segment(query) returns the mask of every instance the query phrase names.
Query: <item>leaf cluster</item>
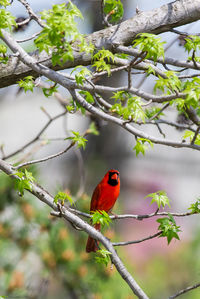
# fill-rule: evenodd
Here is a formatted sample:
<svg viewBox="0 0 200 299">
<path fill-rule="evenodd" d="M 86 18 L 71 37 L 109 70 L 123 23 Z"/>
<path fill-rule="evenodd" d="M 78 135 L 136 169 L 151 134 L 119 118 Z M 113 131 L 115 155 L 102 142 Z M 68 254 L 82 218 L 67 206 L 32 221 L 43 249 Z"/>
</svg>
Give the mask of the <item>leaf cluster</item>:
<svg viewBox="0 0 200 299">
<path fill-rule="evenodd" d="M 145 118 L 146 116 L 144 111 L 142 107 L 142 102 L 140 98 L 138 97 L 133 97 L 130 93 L 122 91 L 120 91 L 113 94 L 115 95 L 111 98 L 114 98 L 116 103 L 110 108 L 111 112 L 117 113 L 119 115 L 123 117 L 123 119 L 128 120 L 132 120 L 136 121 L 140 119 L 144 122 L 145 122 Z"/>
<path fill-rule="evenodd" d="M 80 148 L 81 148 L 85 149 L 86 145 L 87 139 L 86 139 L 82 136 L 81 136 L 79 132 L 72 131 L 72 132 L 74 136 L 72 137 L 68 137 L 64 140 L 72 140 L 72 142 L 77 143 L 77 147 Z"/>
<path fill-rule="evenodd" d="M 136 151 L 136 155 L 137 157 L 139 153 L 143 153 L 141 154 L 145 155 L 145 151 L 148 149 L 148 145 L 151 145 L 149 146 L 153 147 L 153 143 L 148 139 L 142 138 L 137 138 L 136 144 L 134 148 L 132 149 Z"/>
<path fill-rule="evenodd" d="M 161 39 L 156 36 L 156 35 L 148 33 L 141 33 L 136 36 L 137 37 L 133 42 L 133 46 L 134 48 L 138 46 L 140 51 L 143 53 L 146 53 L 145 59 L 152 58 L 156 62 L 159 57 L 163 57 L 164 60 L 164 51 L 163 44 L 166 42 L 161 42 Z"/>
<path fill-rule="evenodd" d="M 171 93 L 172 92 L 179 92 L 181 89 L 182 85 L 180 80 L 174 71 L 167 71 L 163 73 L 165 74 L 167 78 L 162 78 L 164 77 L 159 76 L 159 79 L 157 79 L 154 87 L 154 92 L 158 89 L 162 91 L 163 92 L 167 91 Z"/>
<path fill-rule="evenodd" d="M 26 78 L 20 80 L 17 82 L 19 86 L 19 87 L 24 89 L 25 93 L 29 90 L 32 92 L 33 92 L 33 88 L 35 87 L 34 80 L 33 76 L 29 76 L 25 77 Z"/>
<path fill-rule="evenodd" d="M 155 202 L 160 210 L 161 205 L 164 208 L 166 205 L 170 207 L 169 199 L 165 191 L 164 190 L 160 190 L 154 193 L 149 194 L 144 198 L 150 198 L 148 197 L 152 198 L 151 204 Z"/>
<path fill-rule="evenodd" d="M 76 67 L 72 70 L 71 74 L 75 72 L 76 72 L 75 77 L 76 83 L 80 85 L 84 85 L 83 84 L 85 81 L 87 76 L 91 77 L 89 76 L 91 76 L 91 71 L 87 68 L 81 65 Z M 78 73 L 77 70 L 80 69 L 80 70 Z"/>
<path fill-rule="evenodd" d="M 15 187 L 19 192 L 22 197 L 24 194 L 24 190 L 32 190 L 32 184 L 30 183 L 33 183 L 35 179 L 32 174 L 32 173 L 28 171 L 25 168 L 24 172 L 22 171 L 16 172 L 15 174 L 18 178 L 15 179 Z"/>
<path fill-rule="evenodd" d="M 196 202 L 191 204 L 189 208 L 187 209 L 192 211 L 190 212 L 196 214 L 200 213 L 200 198 L 198 198 Z"/>
<path fill-rule="evenodd" d="M 188 53 L 188 55 L 191 51 L 195 51 L 200 50 L 200 36 L 192 35 L 184 39 L 185 41 L 184 47 L 185 49 Z"/>
<path fill-rule="evenodd" d="M 64 203 L 66 200 L 70 202 L 71 205 L 74 205 L 75 204 L 73 199 L 72 198 L 69 194 L 70 193 L 60 191 L 55 195 L 54 199 L 54 203 L 57 204 L 59 200 L 60 202 L 61 200 L 61 204 L 64 205 Z"/>
<path fill-rule="evenodd" d="M 161 108 L 154 106 L 152 107 L 147 109 L 146 107 L 145 112 L 145 114 L 147 119 L 149 119 L 154 118 L 154 120 L 156 120 L 160 118 L 160 116 L 162 116 L 165 114 L 162 112 L 160 112 Z M 158 112 L 160 114 L 155 118 L 154 117 Z"/>
<path fill-rule="evenodd" d="M 111 254 L 108 250 L 102 249 L 100 250 L 99 250 L 96 252 L 97 254 L 96 258 L 95 256 L 95 261 L 100 264 L 103 264 L 107 266 L 110 260 L 110 256 Z"/>
<path fill-rule="evenodd" d="M 92 218 L 91 216 L 92 222 L 93 225 L 99 223 L 103 226 L 107 225 L 108 227 L 112 221 L 108 214 L 103 210 L 99 210 L 99 211 L 92 212 Z"/>
<path fill-rule="evenodd" d="M 168 217 L 161 218 L 157 219 L 157 222 L 160 223 L 158 230 L 162 231 L 160 237 L 167 237 L 168 244 L 169 246 L 169 244 L 173 238 L 180 240 L 178 233 L 178 232 L 182 231 L 180 230 L 180 226 L 177 226 L 175 221 L 172 215 L 170 214 L 168 214 Z"/>
<path fill-rule="evenodd" d="M 11 32 L 12 26 L 16 26 L 15 18 L 10 12 L 5 10 L 6 9 L 0 9 L 0 35 L 2 34 L 1 31 L 1 29 L 5 29 L 8 28 Z M 7 1 L 4 1 L 3 0 L 2 5 L 6 6 Z"/>
<path fill-rule="evenodd" d="M 9 0 L 0 0 L 0 6 L 4 6 L 5 7 L 10 5 L 11 3 L 11 1 Z"/>
<path fill-rule="evenodd" d="M 100 50 L 95 54 L 93 56 L 93 60 L 94 62 L 92 66 L 96 68 L 96 71 L 100 72 L 102 71 L 106 71 L 108 74 L 109 77 L 111 73 L 111 64 L 110 66 L 109 62 L 114 62 L 114 58 L 115 58 L 114 54 L 111 51 L 103 49 L 101 50 Z"/>
<path fill-rule="evenodd" d="M 48 88 L 42 88 L 43 93 L 46 97 L 50 97 L 51 96 L 56 92 L 58 92 L 58 88 L 56 84 L 54 84 Z"/>
<path fill-rule="evenodd" d="M 192 106 L 194 109 L 199 108 L 199 104 L 200 90 L 200 78 L 194 77 L 191 81 L 187 80 L 187 81 L 183 83 L 183 89 L 184 93 L 186 93 L 185 105 L 189 106 L 188 107 Z"/>
<path fill-rule="evenodd" d="M 40 52 L 44 50 L 49 53 L 50 48 L 54 48 L 52 55 L 52 64 L 54 65 L 58 64 L 61 65 L 68 60 L 74 60 L 73 51 L 71 43 L 75 41 L 77 42 L 77 47 L 82 51 L 90 52 L 94 50 L 93 49 L 92 44 L 88 45 L 85 40 L 83 35 L 79 33 L 75 19 L 77 17 L 83 19 L 82 15 L 78 8 L 70 1 L 67 3 L 53 5 L 51 10 L 44 10 L 41 14 L 41 18 L 46 22 L 44 28 L 40 34 L 34 42 Z"/>
</svg>

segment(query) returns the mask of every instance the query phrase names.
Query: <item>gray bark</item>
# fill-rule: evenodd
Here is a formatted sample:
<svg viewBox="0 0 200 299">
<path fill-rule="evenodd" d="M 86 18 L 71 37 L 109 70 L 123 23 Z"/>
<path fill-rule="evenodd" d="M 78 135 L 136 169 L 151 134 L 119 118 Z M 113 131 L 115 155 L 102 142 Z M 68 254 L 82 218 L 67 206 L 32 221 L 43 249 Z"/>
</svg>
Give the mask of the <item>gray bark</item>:
<svg viewBox="0 0 200 299">
<path fill-rule="evenodd" d="M 114 45 L 130 45 L 137 34 L 143 32 L 147 32 L 157 34 L 169 31 L 173 28 L 196 21 L 200 19 L 200 0 L 179 0 L 149 11 L 139 13 L 132 18 L 123 22 L 120 24 L 95 32 L 87 36 L 87 40 L 92 42 L 97 49 L 103 47 L 112 50 Z M 19 80 L 26 76 L 31 75 L 37 78 L 39 74 L 23 63 L 19 61 L 18 57 L 10 57 L 9 62 L 5 65 L 0 65 L 0 88 L 14 84 Z M 50 68 L 56 70 L 67 69 L 79 65 L 87 65 L 91 64 L 91 55 L 81 53 L 77 51 L 74 51 L 74 61 L 68 61 L 62 66 L 52 66 L 51 57 L 44 52 L 40 53 L 36 52 L 34 53 L 30 53 L 37 61 Z"/>
</svg>

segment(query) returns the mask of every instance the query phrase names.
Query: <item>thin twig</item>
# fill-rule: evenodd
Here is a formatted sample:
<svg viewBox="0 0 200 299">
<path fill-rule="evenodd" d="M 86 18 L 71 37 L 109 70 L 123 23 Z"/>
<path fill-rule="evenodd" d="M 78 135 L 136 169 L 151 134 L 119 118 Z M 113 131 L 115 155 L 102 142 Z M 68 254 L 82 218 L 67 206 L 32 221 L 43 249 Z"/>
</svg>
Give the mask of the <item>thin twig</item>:
<svg viewBox="0 0 200 299">
<path fill-rule="evenodd" d="M 101 0 L 101 13 L 103 21 L 103 22 L 107 27 L 111 27 L 113 25 L 108 22 L 108 19 L 110 15 L 109 13 L 106 17 L 105 15 L 104 12 L 104 0 Z"/>
<path fill-rule="evenodd" d="M 120 242 L 113 242 L 112 245 L 115 246 L 126 246 L 128 245 L 140 243 L 145 241 L 148 240 L 155 238 L 161 235 L 162 233 L 162 231 L 160 231 L 158 232 L 153 235 L 151 235 L 142 239 L 132 241 Z"/>
<path fill-rule="evenodd" d="M 200 130 L 200 126 L 198 126 L 195 133 L 193 138 L 191 142 L 191 144 L 194 144 L 196 139 L 198 135 Z"/>
<path fill-rule="evenodd" d="M 26 9 L 31 19 L 33 19 L 42 27 L 44 27 L 44 25 L 42 21 L 34 12 L 29 4 L 26 0 L 18 0 Z"/>
<path fill-rule="evenodd" d="M 21 43 L 26 42 L 33 39 L 39 35 L 41 33 L 39 32 L 36 33 L 31 36 L 21 40 L 16 40 L 17 43 Z"/>
<path fill-rule="evenodd" d="M 27 143 L 10 154 L 7 155 L 3 157 L 4 160 L 9 158 L 21 152 L 29 146 L 38 140 L 40 137 L 53 121 L 63 116 L 67 113 L 66 109 L 65 111 L 61 113 L 50 119 L 49 120 L 39 132 L 32 140 Z"/>
<path fill-rule="evenodd" d="M 75 142 L 71 142 L 71 143 L 68 147 L 61 151 L 55 154 L 51 155 L 48 156 L 43 158 L 30 161 L 26 162 L 20 164 L 13 168 L 17 170 L 23 167 L 28 166 L 39 163 L 47 161 L 60 156 L 67 152 L 70 149 L 75 145 Z"/>
<path fill-rule="evenodd" d="M 167 212 L 157 212 L 157 209 L 156 212 L 148 214 L 140 215 L 129 214 L 119 215 L 109 215 L 110 219 L 114 220 L 127 219 L 131 219 L 140 220 L 140 221 L 144 219 L 155 217 L 164 216 L 168 216 L 169 213 Z M 175 217 L 185 217 L 197 214 L 197 213 L 190 212 L 180 213 L 172 212 L 171 215 Z M 91 215 L 87 213 L 85 213 L 81 211 L 71 208 L 69 208 L 70 210 L 71 211 L 77 215 L 79 215 L 88 218 L 88 219 L 91 218 Z"/>
<path fill-rule="evenodd" d="M 175 294 L 170 296 L 169 299 L 172 299 L 177 298 L 177 297 L 186 293 L 199 287 L 200 287 L 200 283 L 198 283 L 192 286 L 187 287 L 187 288 L 181 290 Z"/>
<path fill-rule="evenodd" d="M 157 128 L 160 134 L 165 138 L 166 136 L 164 132 L 162 130 L 158 122 L 154 121 Z"/>
</svg>

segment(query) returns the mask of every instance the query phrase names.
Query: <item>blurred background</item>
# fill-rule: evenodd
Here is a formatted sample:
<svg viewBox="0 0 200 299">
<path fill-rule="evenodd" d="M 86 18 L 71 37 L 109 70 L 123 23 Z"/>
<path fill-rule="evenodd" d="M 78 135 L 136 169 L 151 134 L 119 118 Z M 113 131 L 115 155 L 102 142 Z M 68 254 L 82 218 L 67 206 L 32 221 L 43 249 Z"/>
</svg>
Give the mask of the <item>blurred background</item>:
<svg viewBox="0 0 200 299">
<path fill-rule="evenodd" d="M 45 298 L 52 299 L 56 296 L 60 298 L 93 298 L 97 299 L 134 298 L 129 288 L 114 269 L 96 263 L 93 254 L 89 255 L 85 253 L 86 234 L 74 231 L 69 224 L 49 216 L 51 210 L 27 193 L 21 199 L 17 194 L 10 179 L 3 174 L 0 174 L 0 295 L 6 295 L 10 298 Z M 136 158 L 134 149 L 135 138 L 122 129 L 103 121 L 98 121 L 99 136 L 89 136 L 85 151 L 73 148 L 64 155 L 31 168 L 31 170 L 42 185 L 54 195 L 60 190 L 69 191 L 76 200 L 76 208 L 88 212 L 92 192 L 107 170 L 114 168 L 120 170 L 121 182 L 121 191 L 119 199 L 113 212 L 117 213 L 142 214 L 154 212 L 157 206 L 150 205 L 150 199 L 143 199 L 147 194 L 161 190 L 165 190 L 170 198 L 171 212 L 185 212 L 191 203 L 195 202 L 199 194 L 200 159 L 199 152 L 186 149 L 178 149 L 155 145 L 147 151 L 145 156 L 140 155 Z M 117 249 L 123 261 L 136 280 L 149 296 L 156 299 L 166 298 L 177 291 L 199 281 L 200 228 L 198 215 L 176 219 L 182 230 L 180 234 L 181 241 L 173 240 L 168 247 L 166 239 L 159 238 Z M 16 85 L 0 90 L 0 142 L 6 155 L 13 152 L 35 137 L 48 120 L 41 107 L 53 117 L 62 112 L 63 108 L 55 97 L 45 98 L 40 88 L 24 94 Z M 88 128 L 89 119 L 80 114 L 68 115 L 53 122 L 40 140 L 21 154 L 17 159 L 30 159 L 44 157 L 64 149 L 67 143 L 62 139 L 71 135 L 70 130 L 83 132 Z M 156 233 L 158 226 L 155 217 L 141 221 L 133 220 L 115 220 L 105 232 L 105 235 L 115 241 L 137 240 Z M 81 11 L 85 19 L 79 23 L 80 31 L 86 34 L 103 28 L 100 10 L 100 1 L 90 0 L 80 1 L 73 1 Z M 139 1 L 127 0 L 122 1 L 125 9 L 124 19 L 134 16 L 136 7 L 143 11 L 158 7 L 171 1 Z M 176 35 L 166 33 L 161 35 L 162 41 L 167 41 L 167 56 L 184 59 L 186 55 Z M 45 9 L 50 9 L 52 5 L 64 1 L 30 0 L 28 2 L 36 13 Z M 149 92 L 153 91 L 153 82 L 142 75 L 134 75 L 135 86 Z M 16 39 L 23 39 L 40 30 L 33 20 L 26 28 L 15 33 Z M 17 17 L 27 17 L 24 8 L 17 0 L 8 9 Z M 169 139 L 180 140 L 183 132 L 161 125 Z M 198 32 L 199 22 L 179 28 L 184 31 Z M 146 125 L 145 130 L 155 136 L 160 136 L 156 127 Z M 195 290 L 182 297 L 194 299 L 200 296 L 199 290 Z M 125 79 L 114 75 L 110 80 L 116 85 Z M 31 42 L 22 44 L 27 51 L 35 50 Z M 169 110 L 166 116 L 173 120 L 177 119 L 177 114 Z M 66 91 L 61 88 L 60 92 L 64 98 L 68 98 Z M 52 140 L 46 144 L 47 139 Z M 106 84 L 106 79 L 101 84 Z"/>
</svg>

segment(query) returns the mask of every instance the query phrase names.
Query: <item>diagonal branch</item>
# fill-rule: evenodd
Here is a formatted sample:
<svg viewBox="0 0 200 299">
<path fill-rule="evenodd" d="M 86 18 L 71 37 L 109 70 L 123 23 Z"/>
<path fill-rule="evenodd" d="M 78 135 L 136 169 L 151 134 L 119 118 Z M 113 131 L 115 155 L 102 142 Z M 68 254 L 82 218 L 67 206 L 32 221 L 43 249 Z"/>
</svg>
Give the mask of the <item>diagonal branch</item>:
<svg viewBox="0 0 200 299">
<path fill-rule="evenodd" d="M 4 160 L 8 159 L 21 152 L 29 146 L 38 140 L 39 140 L 40 137 L 53 121 L 63 116 L 67 113 L 66 109 L 65 111 L 59 114 L 54 117 L 50 118 L 49 120 L 40 131 L 35 137 L 24 145 L 13 152 L 11 154 L 5 155 L 3 157 Z"/>
<path fill-rule="evenodd" d="M 173 28 L 199 20 L 200 8 L 200 4 L 199 0 L 181 0 L 172 2 L 155 9 L 135 15 L 134 17 L 119 24 L 93 33 L 87 36 L 86 39 L 88 42 L 92 42 L 97 49 L 104 47 L 106 49 L 113 50 L 113 45 L 131 45 L 133 40 L 138 33 L 145 32 L 153 33 L 157 34 L 168 31 Z M 16 60 L 13 56 L 6 65 L 2 65 L 0 73 L 0 88 L 14 84 L 19 80 L 26 76 L 31 75 L 37 77 L 38 75 L 37 71 L 22 63 L 16 64 Z M 56 70 L 70 68 L 79 65 L 87 65 L 91 64 L 91 55 L 78 52 L 79 51 L 74 51 L 74 61 L 68 61 L 62 66 L 52 66 L 51 56 L 43 52 L 39 54 L 36 52 L 29 55 L 36 58 L 37 61 L 45 61 L 45 65 L 50 68 Z M 187 12 L 185 8 L 185 7 L 187 7 Z"/>
<path fill-rule="evenodd" d="M 200 283 L 198 283 L 192 286 L 190 286 L 182 290 L 181 290 L 174 295 L 172 295 L 168 298 L 170 299 L 173 299 L 178 297 L 186 293 L 199 287 L 200 287 Z"/>
<path fill-rule="evenodd" d="M 110 241 L 106 238 L 98 231 L 87 223 L 64 207 L 62 207 L 61 213 L 63 218 L 72 223 L 76 226 L 80 228 L 87 233 L 93 238 L 101 242 L 105 247 L 111 254 L 111 258 L 112 262 L 115 266 L 121 276 L 126 282 L 132 290 L 137 297 L 141 299 L 148 299 L 148 297 L 140 287 L 128 271 L 118 256 L 112 245 Z M 32 187 L 32 190 L 29 190 L 33 195 L 56 211 L 58 211 L 57 205 L 54 202 L 54 198 L 44 189 L 36 183 L 31 183 Z M 3 172 L 12 177 L 16 178 L 15 172 L 10 164 L 0 159 L 0 168 Z"/>
</svg>

